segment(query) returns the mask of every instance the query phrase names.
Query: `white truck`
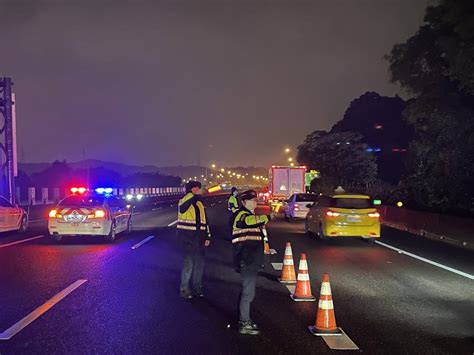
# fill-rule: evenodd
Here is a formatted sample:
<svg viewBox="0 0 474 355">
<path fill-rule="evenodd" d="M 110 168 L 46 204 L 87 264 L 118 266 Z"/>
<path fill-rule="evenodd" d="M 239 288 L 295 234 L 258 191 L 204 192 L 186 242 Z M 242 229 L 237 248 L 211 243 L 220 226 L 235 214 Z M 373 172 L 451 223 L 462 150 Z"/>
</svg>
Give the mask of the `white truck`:
<svg viewBox="0 0 474 355">
<path fill-rule="evenodd" d="M 269 173 L 269 183 L 270 205 L 278 204 L 286 200 L 295 193 L 305 193 L 305 178 L 306 166 L 297 166 L 293 167 L 285 166 L 272 166 Z"/>
</svg>

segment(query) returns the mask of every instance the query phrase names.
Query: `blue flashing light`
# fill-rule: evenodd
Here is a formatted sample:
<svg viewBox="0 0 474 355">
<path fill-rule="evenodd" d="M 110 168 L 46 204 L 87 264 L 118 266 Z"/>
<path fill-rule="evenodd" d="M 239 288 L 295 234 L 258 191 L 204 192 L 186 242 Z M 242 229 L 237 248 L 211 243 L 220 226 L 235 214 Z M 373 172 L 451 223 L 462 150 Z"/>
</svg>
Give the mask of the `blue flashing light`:
<svg viewBox="0 0 474 355">
<path fill-rule="evenodd" d="M 99 187 L 101 188 L 96 188 L 95 191 L 96 193 L 101 194 L 112 194 L 113 192 L 113 188 L 107 188 Z"/>
<path fill-rule="evenodd" d="M 375 150 L 372 148 L 367 148 L 366 151 L 368 152 L 372 152 Z"/>
<path fill-rule="evenodd" d="M 375 148 L 374 151 L 376 152 L 380 152 L 381 150 L 381 148 Z"/>
</svg>

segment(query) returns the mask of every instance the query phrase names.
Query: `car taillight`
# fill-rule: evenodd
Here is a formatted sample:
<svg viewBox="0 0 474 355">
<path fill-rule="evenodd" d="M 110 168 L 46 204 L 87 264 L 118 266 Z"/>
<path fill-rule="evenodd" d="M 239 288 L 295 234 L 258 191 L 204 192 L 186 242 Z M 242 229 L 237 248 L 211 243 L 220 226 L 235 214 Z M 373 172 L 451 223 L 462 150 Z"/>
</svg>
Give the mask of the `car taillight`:
<svg viewBox="0 0 474 355">
<path fill-rule="evenodd" d="M 104 218 L 105 216 L 105 211 L 103 210 L 96 210 L 94 214 L 95 218 Z"/>
<path fill-rule="evenodd" d="M 379 218 L 380 216 L 381 215 L 377 212 L 372 212 L 374 213 L 368 213 L 368 216 L 372 218 Z"/>
<path fill-rule="evenodd" d="M 340 213 L 331 211 L 327 211 L 326 214 L 327 216 L 332 217 L 336 217 L 340 216 Z"/>
<path fill-rule="evenodd" d="M 57 210 L 54 209 L 49 212 L 49 217 L 51 218 L 55 218 L 57 214 Z"/>
<path fill-rule="evenodd" d="M 298 211 L 299 210 L 299 206 L 295 205 L 294 208 L 295 211 Z"/>
</svg>

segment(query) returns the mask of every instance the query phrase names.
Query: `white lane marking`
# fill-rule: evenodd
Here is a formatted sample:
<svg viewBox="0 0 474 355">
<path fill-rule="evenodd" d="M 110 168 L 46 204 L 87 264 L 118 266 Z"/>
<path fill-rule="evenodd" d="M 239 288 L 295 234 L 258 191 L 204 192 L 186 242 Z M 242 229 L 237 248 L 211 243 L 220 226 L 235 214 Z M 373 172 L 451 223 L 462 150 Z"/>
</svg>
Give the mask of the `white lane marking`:
<svg viewBox="0 0 474 355">
<path fill-rule="evenodd" d="M 382 246 L 396 251 L 400 254 L 404 254 L 411 257 L 424 262 L 451 272 L 467 278 L 473 280 L 474 280 L 474 275 L 455 269 L 450 267 L 430 260 L 411 253 L 405 251 L 387 244 L 379 241 L 375 241 L 375 243 Z"/>
<path fill-rule="evenodd" d="M 283 263 L 271 263 L 272 267 L 273 265 L 274 270 L 281 271 L 283 267 Z"/>
<path fill-rule="evenodd" d="M 337 350 L 359 350 L 359 348 L 349 337 L 341 328 L 339 328 L 341 332 L 342 333 L 338 336 L 324 335 L 322 337 L 330 349 Z"/>
<path fill-rule="evenodd" d="M 296 285 L 285 285 L 288 290 L 289 290 L 290 294 L 294 294 L 296 287 Z"/>
<path fill-rule="evenodd" d="M 28 223 L 35 223 L 45 221 L 47 221 L 47 219 L 38 219 L 36 220 L 29 220 Z"/>
<path fill-rule="evenodd" d="M 44 235 L 40 235 L 35 237 L 24 239 L 17 241 L 5 244 L 0 244 L 0 248 L 3 248 L 19 244 L 33 240 L 42 238 L 46 237 Z"/>
<path fill-rule="evenodd" d="M 149 236 L 140 242 L 131 247 L 132 250 L 134 250 L 138 248 L 149 241 L 155 237 L 156 236 Z"/>
<path fill-rule="evenodd" d="M 132 215 L 137 215 L 143 213 L 141 212 L 136 212 L 132 213 Z"/>
<path fill-rule="evenodd" d="M 65 289 L 58 293 L 39 307 L 9 328 L 0 334 L 0 340 L 9 340 L 18 333 L 58 303 L 76 289 L 86 282 L 88 281 L 84 279 L 79 279 Z"/>
<path fill-rule="evenodd" d="M 178 220 L 176 220 L 174 221 L 169 224 L 168 223 L 168 227 L 174 226 L 174 225 L 178 223 Z"/>
</svg>

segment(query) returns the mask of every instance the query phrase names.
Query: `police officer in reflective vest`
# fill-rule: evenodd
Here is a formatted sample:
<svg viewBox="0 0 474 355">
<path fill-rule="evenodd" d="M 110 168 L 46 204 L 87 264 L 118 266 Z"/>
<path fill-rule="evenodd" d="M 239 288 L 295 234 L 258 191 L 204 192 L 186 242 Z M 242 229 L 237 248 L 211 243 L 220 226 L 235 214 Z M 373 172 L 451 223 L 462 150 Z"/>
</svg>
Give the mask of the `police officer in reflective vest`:
<svg viewBox="0 0 474 355">
<path fill-rule="evenodd" d="M 196 181 L 191 181 L 186 184 L 186 195 L 179 201 L 178 208 L 178 220 L 177 227 L 178 235 L 182 240 L 184 252 L 184 259 L 181 277 L 180 292 L 181 297 L 189 299 L 194 296 L 203 297 L 202 279 L 203 275 L 204 267 L 205 247 L 209 246 L 210 242 L 210 235 L 205 208 L 201 198 L 202 191 L 200 182 Z M 191 276 L 192 278 L 192 290 L 190 287 Z"/>
<path fill-rule="evenodd" d="M 250 306 L 255 294 L 256 281 L 258 270 L 262 267 L 264 260 L 264 235 L 262 227 L 269 222 L 270 216 L 263 215 L 259 216 L 254 215 L 257 204 L 257 193 L 253 190 L 249 190 L 241 193 L 242 206 L 236 214 L 233 223 L 233 249 L 234 261 L 237 271 L 241 273 L 242 288 L 239 301 L 239 330 L 240 334 L 256 335 L 260 334 L 258 327 L 250 318 Z"/>
<path fill-rule="evenodd" d="M 231 234 L 232 232 L 234 218 L 234 215 L 239 209 L 237 197 L 238 195 L 238 191 L 236 187 L 232 187 L 230 196 L 228 200 L 227 206 L 229 217 L 229 230 Z"/>
</svg>

